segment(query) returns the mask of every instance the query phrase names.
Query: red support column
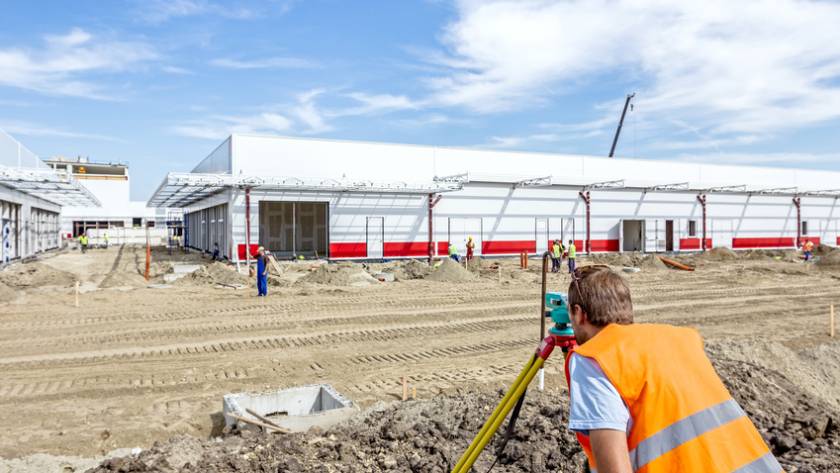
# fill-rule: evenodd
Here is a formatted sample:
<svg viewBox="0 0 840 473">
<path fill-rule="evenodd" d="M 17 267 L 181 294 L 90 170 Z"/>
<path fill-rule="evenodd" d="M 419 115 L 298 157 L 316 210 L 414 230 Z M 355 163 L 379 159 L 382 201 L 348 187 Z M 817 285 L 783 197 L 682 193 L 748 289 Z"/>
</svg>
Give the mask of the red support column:
<svg viewBox="0 0 840 473">
<path fill-rule="evenodd" d="M 586 228 L 586 237 L 584 247 L 584 252 L 588 254 L 591 252 L 590 226 L 591 220 L 590 206 L 591 200 L 591 196 L 590 191 L 580 191 L 579 196 L 584 200 L 585 204 L 586 218 L 585 216 Z"/>
<path fill-rule="evenodd" d="M 429 194 L 428 197 L 428 261 L 430 265 L 432 265 L 435 252 L 434 243 L 433 220 L 433 209 L 440 200 L 442 196 L 441 195 Z"/>
<path fill-rule="evenodd" d="M 703 252 L 707 250 L 706 244 L 707 226 L 707 217 L 706 198 L 706 194 L 701 194 L 697 196 L 698 203 L 700 202 L 702 209 L 702 233 L 701 248 Z"/>
<path fill-rule="evenodd" d="M 796 239 L 795 243 L 797 248 L 801 248 L 801 232 L 802 228 L 801 221 L 801 200 L 799 196 L 795 196 L 792 200 L 796 208 L 796 218 L 797 226 Z"/>
</svg>

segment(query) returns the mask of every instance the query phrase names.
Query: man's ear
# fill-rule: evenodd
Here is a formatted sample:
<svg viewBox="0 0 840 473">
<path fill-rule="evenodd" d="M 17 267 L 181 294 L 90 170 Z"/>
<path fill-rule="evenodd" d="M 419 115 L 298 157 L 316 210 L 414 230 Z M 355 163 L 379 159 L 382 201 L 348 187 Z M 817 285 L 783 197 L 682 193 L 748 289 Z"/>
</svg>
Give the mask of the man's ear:
<svg viewBox="0 0 840 473">
<path fill-rule="evenodd" d="M 584 324 L 587 319 L 586 314 L 583 310 L 580 305 L 576 304 L 571 309 L 570 315 L 573 319 L 575 325 L 580 326 Z"/>
</svg>

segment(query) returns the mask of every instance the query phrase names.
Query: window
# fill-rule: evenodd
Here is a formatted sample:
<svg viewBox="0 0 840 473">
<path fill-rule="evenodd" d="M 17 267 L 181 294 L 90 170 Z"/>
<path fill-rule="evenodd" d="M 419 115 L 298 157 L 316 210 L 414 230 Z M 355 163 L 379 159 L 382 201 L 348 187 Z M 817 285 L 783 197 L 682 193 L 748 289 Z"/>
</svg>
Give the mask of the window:
<svg viewBox="0 0 840 473">
<path fill-rule="evenodd" d="M 801 224 L 801 231 L 802 235 L 808 235 L 808 222 L 806 221 L 802 221 Z"/>
<path fill-rule="evenodd" d="M 688 223 L 688 236 L 691 237 L 695 237 L 696 235 L 696 223 L 698 223 L 694 220 L 689 220 Z"/>
<path fill-rule="evenodd" d="M 149 228 L 154 228 L 155 226 L 155 221 L 151 220 L 150 220 L 146 222 L 146 226 Z"/>
<path fill-rule="evenodd" d="M 132 226 L 135 227 L 141 227 L 142 225 L 142 218 L 132 218 Z"/>
</svg>

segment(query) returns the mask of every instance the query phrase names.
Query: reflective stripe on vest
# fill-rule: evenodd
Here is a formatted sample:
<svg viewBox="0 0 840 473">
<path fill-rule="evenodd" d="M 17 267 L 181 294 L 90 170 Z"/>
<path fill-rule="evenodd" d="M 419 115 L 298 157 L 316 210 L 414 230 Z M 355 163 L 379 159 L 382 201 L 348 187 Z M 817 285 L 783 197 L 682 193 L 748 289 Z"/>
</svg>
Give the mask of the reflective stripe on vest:
<svg viewBox="0 0 840 473">
<path fill-rule="evenodd" d="M 705 433 L 746 415 L 736 401 L 730 399 L 689 416 L 678 421 L 644 440 L 634 449 L 630 453 L 630 458 L 635 471 L 664 454 Z"/>
<path fill-rule="evenodd" d="M 778 473 L 783 471 L 781 466 L 771 452 L 734 471 L 733 473 Z"/>
</svg>

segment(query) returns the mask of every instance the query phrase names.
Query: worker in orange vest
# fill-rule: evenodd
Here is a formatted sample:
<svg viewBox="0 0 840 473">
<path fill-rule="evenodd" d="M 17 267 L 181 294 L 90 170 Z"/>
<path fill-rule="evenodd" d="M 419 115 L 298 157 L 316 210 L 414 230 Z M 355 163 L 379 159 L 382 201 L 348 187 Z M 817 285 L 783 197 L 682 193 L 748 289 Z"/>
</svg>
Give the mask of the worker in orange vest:
<svg viewBox="0 0 840 473">
<path fill-rule="evenodd" d="M 659 472 L 707 473 L 724 472 L 779 473 L 782 469 L 755 427 L 724 386 L 704 352 L 702 339 L 695 329 L 655 324 L 633 324 L 633 311 L 629 287 L 622 277 L 605 266 L 583 266 L 574 271 L 568 299 L 571 323 L 578 345 L 566 358 L 566 373 L 570 394 L 570 429 L 574 431 L 588 459 L 589 468 L 600 473 Z"/>
<path fill-rule="evenodd" d="M 803 249 L 804 259 L 806 261 L 810 261 L 812 258 L 814 245 L 812 241 L 808 240 L 806 240 L 803 245 Z"/>
</svg>

